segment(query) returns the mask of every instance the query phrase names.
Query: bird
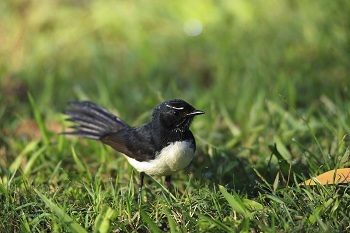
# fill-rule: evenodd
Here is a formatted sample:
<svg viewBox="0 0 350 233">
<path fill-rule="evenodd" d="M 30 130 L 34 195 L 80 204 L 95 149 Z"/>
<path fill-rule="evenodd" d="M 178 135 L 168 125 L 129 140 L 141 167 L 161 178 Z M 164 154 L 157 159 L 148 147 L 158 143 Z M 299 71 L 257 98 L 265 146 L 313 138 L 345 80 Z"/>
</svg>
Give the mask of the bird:
<svg viewBox="0 0 350 233">
<path fill-rule="evenodd" d="M 182 99 L 173 99 L 162 102 L 155 107 L 150 121 L 140 126 L 133 127 L 106 109 L 90 101 L 73 101 L 67 103 L 71 107 L 63 112 L 68 118 L 65 120 L 73 123 L 70 127 L 73 131 L 64 131 L 62 134 L 75 136 L 97 140 L 105 144 L 122 153 L 127 160 L 140 174 L 140 178 L 138 192 L 138 200 L 140 204 L 141 194 L 145 174 L 152 176 L 165 176 L 165 181 L 164 186 L 168 189 L 171 184 L 171 175 L 187 167 L 192 160 L 196 149 L 196 143 L 193 135 L 189 128 L 195 116 L 206 113 L 204 111 L 198 110 Z"/>
</svg>

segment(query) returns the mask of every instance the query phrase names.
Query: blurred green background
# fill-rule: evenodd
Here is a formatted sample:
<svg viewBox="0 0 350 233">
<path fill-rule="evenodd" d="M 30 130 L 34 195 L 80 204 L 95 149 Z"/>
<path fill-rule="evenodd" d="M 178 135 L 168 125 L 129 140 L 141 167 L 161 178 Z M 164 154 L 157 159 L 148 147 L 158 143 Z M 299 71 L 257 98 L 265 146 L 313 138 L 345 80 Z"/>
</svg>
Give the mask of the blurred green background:
<svg viewBox="0 0 350 233">
<path fill-rule="evenodd" d="M 13 0 L 0 2 L 0 67 L 1 89 L 0 126 L 6 138 L 11 141 L 32 133 L 33 128 L 26 129 L 23 125 L 28 125 L 28 119 L 33 119 L 33 112 L 27 97 L 28 92 L 32 95 L 49 129 L 55 132 L 60 132 L 63 117 L 60 113 L 66 106 L 66 101 L 89 99 L 110 109 L 132 125 L 140 124 L 148 120 L 152 108 L 162 100 L 181 97 L 208 114 L 195 120 L 193 127 L 202 152 L 206 155 L 217 149 L 245 158 L 252 162 L 265 166 L 270 153 L 268 146 L 277 143 L 286 159 L 300 159 L 306 148 L 319 155 L 330 153 L 332 149 L 332 141 L 339 140 L 349 131 L 350 63 L 350 2 L 293 0 L 287 1 L 245 1 L 241 0 L 229 1 L 127 1 L 52 0 L 42 1 Z M 326 151 L 321 153 L 307 127 L 307 122 Z M 292 143 L 294 139 L 301 141 L 304 147 Z M 315 157 L 317 165 L 324 163 Z"/>
</svg>

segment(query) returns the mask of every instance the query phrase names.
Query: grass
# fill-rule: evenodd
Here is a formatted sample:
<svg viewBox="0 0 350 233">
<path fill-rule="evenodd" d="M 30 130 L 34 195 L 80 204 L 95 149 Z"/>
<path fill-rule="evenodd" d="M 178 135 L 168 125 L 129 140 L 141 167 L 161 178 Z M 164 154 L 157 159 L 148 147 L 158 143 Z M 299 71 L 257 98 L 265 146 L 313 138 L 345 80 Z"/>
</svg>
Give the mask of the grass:
<svg viewBox="0 0 350 233">
<path fill-rule="evenodd" d="M 51 0 L 40 3 L 33 1 L 0 2 L 0 166 L 0 232 L 200 232 L 344 232 L 349 230 L 349 184 L 306 186 L 297 185 L 302 181 L 333 169 L 349 167 L 350 102 L 349 33 L 348 27 L 350 4 L 325 1 L 312 2 L 300 1 L 215 1 L 177 1 L 169 4 L 156 0 L 150 2 L 96 1 L 61 1 Z M 178 98 L 184 99 L 207 113 L 195 119 L 191 127 L 197 142 L 197 150 L 195 158 L 188 168 L 174 175 L 174 190 L 172 194 L 162 187 L 164 177 L 146 177 L 142 206 L 136 202 L 138 175 L 118 152 L 93 141 L 57 135 L 66 125 L 62 113 L 68 101 L 88 99 L 106 107 L 132 125 L 139 125 L 149 120 L 152 108 L 164 99 Z M 194 18 L 199 20 L 203 27 L 202 33 L 195 37 L 188 36 L 182 28 L 186 21 Z"/>
</svg>

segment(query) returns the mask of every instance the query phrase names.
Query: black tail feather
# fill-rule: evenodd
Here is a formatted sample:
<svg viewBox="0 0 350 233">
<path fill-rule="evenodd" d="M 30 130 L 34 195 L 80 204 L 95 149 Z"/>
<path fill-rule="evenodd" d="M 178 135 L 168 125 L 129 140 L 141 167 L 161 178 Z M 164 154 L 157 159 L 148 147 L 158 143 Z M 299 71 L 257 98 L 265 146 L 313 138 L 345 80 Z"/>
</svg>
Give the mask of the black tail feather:
<svg viewBox="0 0 350 233">
<path fill-rule="evenodd" d="M 105 129 L 107 124 L 101 121 L 97 121 L 98 119 L 92 116 L 90 116 L 85 113 L 80 113 L 75 110 L 68 110 L 63 113 L 71 117 L 65 120 L 68 121 L 70 121 L 75 123 L 79 125 L 86 126 L 92 126 L 90 127 Z"/>
<path fill-rule="evenodd" d="M 96 140 L 100 140 L 100 137 L 102 136 L 93 134 L 80 131 L 75 131 L 73 132 L 62 132 L 61 134 L 67 135 L 71 135 L 81 137 L 88 138 Z"/>
<path fill-rule="evenodd" d="M 118 131 L 126 127 L 130 127 L 126 123 L 119 118 L 114 115 L 107 110 L 89 101 L 85 101 L 81 102 L 69 102 L 69 105 L 73 108 L 65 111 L 63 113 L 71 117 L 65 120 L 75 123 L 75 125 L 71 127 L 75 131 L 67 132 L 62 132 L 62 134 L 66 134 L 89 138 L 93 139 L 98 140 L 103 136 L 110 133 Z"/>
</svg>

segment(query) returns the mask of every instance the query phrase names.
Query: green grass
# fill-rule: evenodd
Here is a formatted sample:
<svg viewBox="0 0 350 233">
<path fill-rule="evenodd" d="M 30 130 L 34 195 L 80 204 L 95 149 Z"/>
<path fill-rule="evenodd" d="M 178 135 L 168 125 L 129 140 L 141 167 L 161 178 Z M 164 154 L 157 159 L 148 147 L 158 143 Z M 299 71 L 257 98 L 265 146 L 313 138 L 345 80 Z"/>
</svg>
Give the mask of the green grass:
<svg viewBox="0 0 350 233">
<path fill-rule="evenodd" d="M 308 187 L 297 185 L 302 181 L 330 170 L 350 166 L 350 78 L 349 40 L 350 4 L 323 0 L 315 2 L 298 0 L 294 1 L 175 1 L 169 4 L 159 0 L 147 1 L 61 1 L 53 0 L 41 2 L 20 0 L 0 2 L 0 114 L 0 232 L 226 232 L 345 232 L 350 230 L 349 184 Z M 148 122 L 153 107 L 161 101 L 172 98 L 182 98 L 207 113 L 196 118 L 191 127 L 197 142 L 197 150 L 195 158 L 189 167 L 173 176 L 174 192 L 170 193 L 162 186 L 164 178 L 146 177 L 141 207 L 136 202 L 138 175 L 119 153 L 94 141 L 67 137 L 57 134 L 67 126 L 61 113 L 67 106 L 67 101 L 88 99 L 106 107 L 133 126 Z M 183 24 L 192 17 L 202 22 L 203 32 L 194 38 L 185 34 Z"/>
</svg>

